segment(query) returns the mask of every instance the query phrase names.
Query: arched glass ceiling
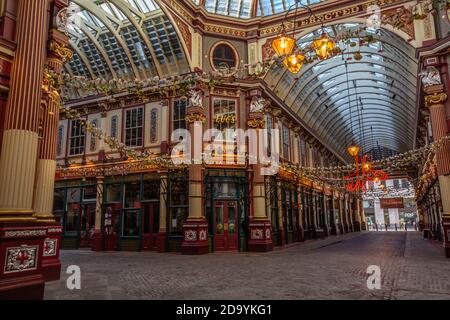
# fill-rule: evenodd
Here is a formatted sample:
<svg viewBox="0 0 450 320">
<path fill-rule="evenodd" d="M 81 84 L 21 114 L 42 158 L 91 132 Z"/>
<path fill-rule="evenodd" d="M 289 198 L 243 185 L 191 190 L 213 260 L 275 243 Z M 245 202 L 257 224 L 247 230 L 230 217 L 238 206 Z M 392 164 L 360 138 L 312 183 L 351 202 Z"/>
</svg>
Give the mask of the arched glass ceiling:
<svg viewBox="0 0 450 320">
<path fill-rule="evenodd" d="M 256 16 L 268 16 L 285 12 L 297 1 L 295 0 L 202 0 L 191 0 L 197 5 L 203 4 L 205 9 L 209 12 L 215 14 L 225 15 L 233 17 L 246 19 L 251 18 L 256 14 Z M 327 0 L 302 0 L 301 3 L 305 5 L 310 5 L 325 1 Z M 256 10 L 254 9 L 256 5 Z"/>
<path fill-rule="evenodd" d="M 164 77 L 184 73 L 189 71 L 188 63 L 181 44 L 173 25 L 154 0 L 72 0 L 71 8 L 76 12 L 71 19 L 73 23 L 69 26 L 70 42 L 75 51 L 73 58 L 66 65 L 66 70 L 73 75 L 80 75 L 95 78 L 100 77 L 105 79 L 116 77 L 132 79 L 141 79 L 156 76 Z"/>
<path fill-rule="evenodd" d="M 334 148 L 337 153 L 348 159 L 345 149 L 353 141 L 357 143 L 367 152 L 382 148 L 390 150 L 394 153 L 407 151 L 412 148 L 414 139 L 416 107 L 416 86 L 418 66 L 413 47 L 392 32 L 383 29 L 378 31 L 371 30 L 364 31 L 374 34 L 377 41 L 367 46 L 353 46 L 345 45 L 341 47 L 344 53 L 327 60 L 305 65 L 298 75 L 293 75 L 284 68 L 279 68 L 270 72 L 265 80 L 280 98 L 297 113 L 326 144 Z M 342 24 L 325 28 L 331 36 L 359 28 L 359 24 Z M 314 38 L 319 36 L 322 31 L 318 30 L 301 37 L 298 41 L 300 48 L 309 45 Z M 355 60 L 353 54 L 359 50 L 362 54 L 362 60 Z M 358 44 L 360 39 L 351 39 Z"/>
<path fill-rule="evenodd" d="M 254 0 L 258 1 L 257 6 L 257 16 L 267 16 L 285 12 L 295 4 L 297 0 Z M 303 0 L 299 2 L 304 5 L 312 5 L 325 1 L 327 0 Z"/>
</svg>

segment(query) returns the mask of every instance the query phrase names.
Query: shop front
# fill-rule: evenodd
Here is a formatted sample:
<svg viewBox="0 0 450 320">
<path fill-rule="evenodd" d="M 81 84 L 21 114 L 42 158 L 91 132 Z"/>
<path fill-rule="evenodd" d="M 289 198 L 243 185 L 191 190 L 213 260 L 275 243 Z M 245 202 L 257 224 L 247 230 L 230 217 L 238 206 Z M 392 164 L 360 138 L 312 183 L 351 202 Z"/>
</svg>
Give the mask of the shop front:
<svg viewBox="0 0 450 320">
<path fill-rule="evenodd" d="M 205 213 L 208 223 L 208 235 L 210 252 L 219 251 L 247 251 L 249 211 L 249 185 L 245 170 L 219 170 L 209 169 L 205 171 L 204 190 L 204 197 Z"/>
<path fill-rule="evenodd" d="M 81 180 L 64 181 L 57 184 L 55 189 L 54 204 L 54 213 L 56 221 L 60 223 L 63 227 L 62 244 L 62 248 L 74 249 L 75 248 L 91 248 L 95 226 L 96 192 L 96 183 L 95 179 Z"/>
</svg>

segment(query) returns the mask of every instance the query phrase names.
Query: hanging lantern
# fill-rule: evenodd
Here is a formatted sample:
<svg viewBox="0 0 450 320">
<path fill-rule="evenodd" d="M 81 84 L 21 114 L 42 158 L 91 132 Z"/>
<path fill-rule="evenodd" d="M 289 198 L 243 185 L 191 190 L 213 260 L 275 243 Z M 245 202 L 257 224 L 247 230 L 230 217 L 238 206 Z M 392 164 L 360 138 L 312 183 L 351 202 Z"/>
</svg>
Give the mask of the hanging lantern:
<svg viewBox="0 0 450 320">
<path fill-rule="evenodd" d="M 311 48 L 315 51 L 317 56 L 322 60 L 326 59 L 331 57 L 333 53 L 336 46 L 336 45 L 335 41 L 329 38 L 327 34 L 323 32 L 320 38 L 313 41 Z"/>
<path fill-rule="evenodd" d="M 360 149 L 359 146 L 356 145 L 352 145 L 347 148 L 347 152 L 353 157 L 356 157 L 358 154 Z"/>
<path fill-rule="evenodd" d="M 283 35 L 279 37 L 272 41 L 272 46 L 274 50 L 278 56 L 286 56 L 290 55 L 293 51 L 295 47 L 296 43 L 295 39 L 286 35 Z"/>
<path fill-rule="evenodd" d="M 284 59 L 284 64 L 289 71 L 293 74 L 297 74 L 301 69 L 303 65 L 303 63 L 305 59 L 304 55 L 300 54 L 293 54 Z"/>
</svg>

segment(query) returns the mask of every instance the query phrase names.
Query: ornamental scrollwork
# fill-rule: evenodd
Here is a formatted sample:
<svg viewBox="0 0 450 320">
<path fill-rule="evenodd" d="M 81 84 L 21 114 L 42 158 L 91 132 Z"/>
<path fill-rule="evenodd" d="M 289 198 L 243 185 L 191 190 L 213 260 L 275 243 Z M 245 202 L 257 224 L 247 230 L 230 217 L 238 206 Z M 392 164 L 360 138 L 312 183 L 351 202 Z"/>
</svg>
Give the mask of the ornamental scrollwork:
<svg viewBox="0 0 450 320">
<path fill-rule="evenodd" d="M 65 62 L 71 59 L 73 55 L 73 50 L 64 46 L 65 45 L 60 45 L 58 42 L 54 41 L 50 41 L 48 45 L 48 50 L 55 53 L 55 54 L 61 58 L 63 62 Z"/>
<path fill-rule="evenodd" d="M 264 128 L 265 126 L 265 120 L 263 119 L 250 119 L 252 120 L 248 120 L 247 125 L 251 128 Z"/>
<path fill-rule="evenodd" d="M 440 104 L 444 103 L 447 99 L 448 97 L 447 93 L 441 92 L 443 93 L 435 93 L 431 95 L 429 95 L 425 97 L 426 105 L 429 106 Z"/>
<path fill-rule="evenodd" d="M 200 122 L 204 123 L 206 120 L 206 119 L 205 115 L 198 113 L 193 113 L 195 114 L 190 114 L 185 117 L 187 118 L 185 118 L 188 123 Z"/>
</svg>

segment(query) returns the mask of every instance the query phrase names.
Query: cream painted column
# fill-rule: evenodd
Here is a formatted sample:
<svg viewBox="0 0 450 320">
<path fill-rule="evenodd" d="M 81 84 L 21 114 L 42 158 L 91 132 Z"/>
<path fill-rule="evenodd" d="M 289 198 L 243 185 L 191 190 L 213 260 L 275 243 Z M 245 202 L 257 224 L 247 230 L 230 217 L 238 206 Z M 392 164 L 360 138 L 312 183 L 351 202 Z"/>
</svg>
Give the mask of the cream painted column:
<svg viewBox="0 0 450 320">
<path fill-rule="evenodd" d="M 194 163 L 189 166 L 189 214 L 187 219 L 183 226 L 183 231 L 182 254 L 201 254 L 208 253 L 208 240 L 207 235 L 208 231 L 208 227 L 206 219 L 203 213 L 202 174 L 203 165 Z M 186 118 L 191 136 L 191 153 L 194 153 L 196 143 L 202 141 L 203 133 L 203 124 L 206 120 L 204 107 L 200 106 L 191 106 L 187 110 L 187 114 Z M 192 160 L 193 154 L 190 155 Z"/>
<path fill-rule="evenodd" d="M 167 200 L 168 194 L 168 170 L 158 172 L 160 173 L 160 190 L 159 213 L 159 232 L 157 238 L 157 246 L 158 252 L 167 252 L 167 206 L 168 198 Z"/>
<path fill-rule="evenodd" d="M 263 113 L 257 112 L 251 112 L 248 117 L 247 126 L 249 130 L 253 130 L 255 134 L 253 138 L 257 140 L 252 142 L 256 144 L 256 155 L 251 155 L 257 158 L 250 158 L 258 162 L 255 164 L 251 164 L 253 172 L 251 184 L 252 182 L 252 212 L 249 223 L 249 231 L 248 251 L 266 252 L 272 250 L 273 247 L 271 229 L 271 224 L 266 209 L 265 177 L 263 174 L 263 167 L 259 158 L 259 155 L 263 153 L 263 130 L 266 126 Z"/>
<path fill-rule="evenodd" d="M 94 231 L 91 249 L 94 251 L 99 251 L 103 250 L 102 241 L 103 239 L 101 230 L 102 224 L 103 201 L 104 191 L 104 176 L 96 176 L 96 206 L 95 210 Z"/>
<path fill-rule="evenodd" d="M 45 89 L 43 98 L 46 99 L 47 108 L 42 110 L 41 118 L 42 120 L 42 136 L 39 145 L 38 159 L 36 173 L 36 182 L 34 188 L 34 204 L 33 202 L 34 215 L 39 221 L 46 222 L 54 222 L 53 209 L 54 186 L 56 166 L 57 133 L 59 118 L 59 111 L 60 97 L 54 94 L 55 86 L 51 81 L 57 81 L 51 77 L 50 71 L 59 76 L 62 70 L 64 62 L 71 58 L 73 50 L 66 48 L 68 37 L 59 31 L 55 30 L 51 30 L 49 35 L 50 39 L 48 47 L 48 56 L 47 61 L 48 69 L 45 73 Z"/>
<path fill-rule="evenodd" d="M 36 174 L 36 164 L 38 153 L 38 136 L 39 114 L 42 92 L 42 84 L 48 23 L 48 0 L 40 0 L 28 1 L 22 0 L 18 2 L 16 47 L 14 62 L 12 66 L 10 88 L 5 115 L 5 122 L 0 163 L 0 220 L 10 220 L 35 221 L 33 214 L 33 193 Z M 48 172 L 53 168 L 47 168 Z"/>
</svg>

